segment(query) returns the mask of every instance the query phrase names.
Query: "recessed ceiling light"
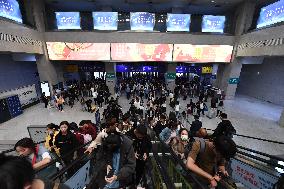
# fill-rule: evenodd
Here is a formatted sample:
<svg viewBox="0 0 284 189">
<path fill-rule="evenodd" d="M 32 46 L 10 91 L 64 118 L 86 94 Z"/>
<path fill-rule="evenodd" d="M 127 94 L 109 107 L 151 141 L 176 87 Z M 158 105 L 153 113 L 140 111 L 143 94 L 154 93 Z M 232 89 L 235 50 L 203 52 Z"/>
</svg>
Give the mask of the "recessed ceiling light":
<svg viewBox="0 0 284 189">
<path fill-rule="evenodd" d="M 215 0 L 211 0 L 212 3 L 215 3 Z"/>
</svg>

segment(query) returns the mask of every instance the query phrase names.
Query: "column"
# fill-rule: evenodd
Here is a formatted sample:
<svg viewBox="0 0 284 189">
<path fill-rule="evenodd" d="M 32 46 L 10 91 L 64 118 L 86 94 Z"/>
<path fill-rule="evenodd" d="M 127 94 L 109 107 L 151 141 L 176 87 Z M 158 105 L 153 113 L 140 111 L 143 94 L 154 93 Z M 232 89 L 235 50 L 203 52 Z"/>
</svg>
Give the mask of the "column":
<svg viewBox="0 0 284 189">
<path fill-rule="evenodd" d="M 44 40 L 45 25 L 44 14 L 44 1 L 32 0 L 34 18 L 37 29 L 41 34 L 42 38 L 42 46 L 44 53 L 43 55 L 36 55 L 36 61 L 39 74 L 40 78 L 40 81 L 44 81 L 48 82 L 52 93 L 52 85 L 58 84 L 59 82 L 63 82 L 63 72 L 59 69 L 63 66 L 58 66 L 59 71 L 56 68 L 53 63 L 49 61 L 48 54 L 46 44 Z"/>
<path fill-rule="evenodd" d="M 284 108 L 283 110 L 279 121 L 279 125 L 282 127 L 284 127 Z"/>
<path fill-rule="evenodd" d="M 168 63 L 168 67 L 167 72 L 165 77 L 168 90 L 172 91 L 173 93 L 175 86 L 176 70 L 176 68 L 177 64 L 175 63 Z"/>
<path fill-rule="evenodd" d="M 116 76 L 116 63 L 112 62 L 107 62 L 105 63 L 106 79 L 106 84 L 108 87 L 111 94 L 114 95 L 115 93 Z"/>
<path fill-rule="evenodd" d="M 236 57 L 236 49 L 238 44 L 237 40 L 235 43 L 235 47 L 233 52 L 232 59 L 231 63 L 225 64 L 220 64 L 218 68 L 217 77 L 216 81 L 215 81 L 214 85 L 222 90 L 224 90 L 226 97 L 226 99 L 233 99 L 235 96 L 236 90 L 238 85 L 240 73 L 241 73 L 242 65 L 240 59 Z M 244 1 L 237 9 L 236 13 L 235 28 L 235 32 L 236 38 L 244 33 L 248 31 L 248 30 L 251 26 L 254 14 L 254 12 L 256 4 L 252 1 L 248 0 L 249 1 Z"/>
</svg>

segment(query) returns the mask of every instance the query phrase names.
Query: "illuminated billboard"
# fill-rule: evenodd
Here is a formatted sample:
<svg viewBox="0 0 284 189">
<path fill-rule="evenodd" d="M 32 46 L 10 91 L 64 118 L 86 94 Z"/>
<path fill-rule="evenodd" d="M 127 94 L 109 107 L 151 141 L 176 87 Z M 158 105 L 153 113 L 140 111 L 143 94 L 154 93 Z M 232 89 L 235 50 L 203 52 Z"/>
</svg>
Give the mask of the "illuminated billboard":
<svg viewBox="0 0 284 189">
<path fill-rule="evenodd" d="M 225 45 L 201 45 L 181 44 L 175 44 L 174 47 L 173 57 L 173 61 L 177 61 L 196 62 L 201 62 L 199 63 L 206 62 L 230 62 L 231 60 L 232 53 L 233 49 L 233 46 Z"/>
<path fill-rule="evenodd" d="M 260 28 L 275 24 L 276 23 L 283 22 L 284 20 L 284 0 L 280 0 L 274 3 L 269 5 L 262 8 L 261 9 L 257 24 L 257 28 Z"/>
<path fill-rule="evenodd" d="M 172 55 L 173 45 L 171 44 L 149 44 L 129 43 L 112 43 L 111 46 L 111 56 L 112 60 L 119 61 L 172 61 Z"/>
<path fill-rule="evenodd" d="M 167 16 L 167 31 L 189 31 L 190 24 L 190 20 L 191 16 L 190 14 L 174 14 L 168 13 Z"/>
<path fill-rule="evenodd" d="M 110 60 L 110 43 L 76 43 L 56 42 L 46 42 L 47 46 L 48 54 L 50 60 Z"/>
<path fill-rule="evenodd" d="M 19 4 L 17 0 L 1 0 L 0 3 L 0 16 L 9 19 L 13 20 L 20 23 L 23 23 L 21 12 Z"/>
<path fill-rule="evenodd" d="M 131 12 L 130 15 L 130 24 L 131 30 L 138 30 L 149 31 L 153 31 L 155 23 L 155 15 L 154 13 L 142 12 Z"/>
<path fill-rule="evenodd" d="M 224 31 L 225 24 L 226 18 L 225 16 L 218 16 L 208 15 L 204 15 L 202 19 L 202 32 L 208 32 L 223 33 Z"/>
<path fill-rule="evenodd" d="M 94 12 L 92 13 L 93 17 L 94 29 L 99 30 L 117 30 L 118 24 L 118 13 L 116 12 Z"/>
<path fill-rule="evenodd" d="M 57 27 L 59 30 L 64 29 L 81 29 L 80 22 L 80 13 L 78 12 L 55 12 L 56 16 L 57 23 Z"/>
</svg>

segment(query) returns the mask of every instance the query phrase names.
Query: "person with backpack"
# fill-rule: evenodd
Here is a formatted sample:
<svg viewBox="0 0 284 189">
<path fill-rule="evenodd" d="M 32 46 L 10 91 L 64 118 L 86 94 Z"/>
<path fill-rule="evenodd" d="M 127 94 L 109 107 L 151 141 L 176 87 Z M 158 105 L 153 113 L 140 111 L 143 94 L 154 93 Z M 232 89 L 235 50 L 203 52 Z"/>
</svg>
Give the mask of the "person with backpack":
<svg viewBox="0 0 284 189">
<path fill-rule="evenodd" d="M 187 168 L 197 175 L 199 180 L 204 183 L 210 185 L 211 189 L 217 186 L 219 181 L 221 180 L 223 176 L 228 176 L 228 173 L 225 168 L 226 161 L 230 161 L 230 158 L 234 157 L 237 151 L 236 145 L 232 139 L 226 136 L 221 136 L 211 141 L 199 138 L 195 138 L 195 141 L 188 147 L 189 151 L 187 158 L 187 162 L 186 164 Z"/>
<path fill-rule="evenodd" d="M 226 113 L 222 113 L 220 116 L 221 120 L 222 120 L 218 125 L 214 132 L 211 136 L 214 138 L 221 136 L 227 136 L 231 138 L 233 138 L 233 135 L 236 134 L 236 131 L 232 125 L 232 123 L 228 120 L 227 115 Z"/>
</svg>

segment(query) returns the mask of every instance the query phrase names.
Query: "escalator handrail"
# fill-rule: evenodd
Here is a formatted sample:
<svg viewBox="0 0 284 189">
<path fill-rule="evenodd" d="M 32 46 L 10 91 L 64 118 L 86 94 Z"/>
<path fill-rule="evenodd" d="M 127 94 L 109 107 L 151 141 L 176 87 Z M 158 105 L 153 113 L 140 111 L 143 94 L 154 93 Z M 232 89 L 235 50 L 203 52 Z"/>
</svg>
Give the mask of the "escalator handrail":
<svg viewBox="0 0 284 189">
<path fill-rule="evenodd" d="M 167 173 L 166 169 L 159 158 L 159 157 L 156 151 L 153 151 L 153 156 L 155 160 L 156 164 L 157 162 L 158 168 L 165 184 L 167 188 L 168 189 L 175 189 L 175 185 L 174 184 L 171 180 L 168 174 Z"/>
<path fill-rule="evenodd" d="M 188 174 L 194 182 L 198 184 L 196 185 L 198 185 L 200 189 L 209 189 L 205 187 L 204 187 L 203 183 L 202 185 L 201 182 L 197 179 L 196 178 L 196 177 L 192 175 L 192 172 L 188 170 L 188 169 L 184 163 L 174 152 L 171 148 L 170 146 L 169 146 L 165 143 L 161 141 L 160 142 L 160 138 L 159 141 L 164 147 L 165 149 L 166 147 L 167 151 L 168 149 L 171 155 L 174 159 L 183 169 L 187 174 L 188 172 L 187 176 Z"/>
<path fill-rule="evenodd" d="M 280 161 L 284 161 L 284 158 L 279 157 L 272 155 L 271 155 L 261 152 L 254 150 L 241 146 L 236 145 L 238 146 L 236 147 L 250 152 L 252 152 L 263 156 L 268 157 L 272 159 Z"/>
<path fill-rule="evenodd" d="M 86 161 L 87 161 L 93 158 L 94 154 L 94 152 L 91 154 L 85 154 L 80 157 L 76 159 L 68 165 L 64 167 L 58 172 L 54 174 L 49 176 L 49 179 L 54 181 L 61 176 L 75 165 L 80 162 L 86 158 L 87 158 Z"/>
<path fill-rule="evenodd" d="M 284 166 L 282 165 L 280 165 L 276 163 L 270 161 L 262 158 L 260 157 L 255 156 L 247 153 L 246 152 L 238 151 L 237 153 L 245 156 L 256 160 L 261 162 L 265 163 L 274 167 L 278 167 L 284 169 Z"/>
<path fill-rule="evenodd" d="M 54 164 L 59 161 L 62 161 L 63 158 L 68 157 L 74 153 L 76 151 L 90 144 L 92 141 L 91 141 L 87 143 L 79 146 L 75 148 L 71 151 L 67 153 L 67 154 L 62 157 L 57 157 L 56 159 L 52 159 L 49 163 L 40 169 L 36 170 L 35 173 L 37 173 L 50 166 Z"/>
<path fill-rule="evenodd" d="M 234 134 L 234 135 L 242 137 L 247 138 L 258 140 L 259 140 L 272 143 L 280 144 L 284 144 L 284 142 L 277 141 L 266 139 L 256 137 L 244 135 L 238 134 Z M 214 129 L 210 129 L 206 128 L 206 130 L 215 131 Z"/>
</svg>

